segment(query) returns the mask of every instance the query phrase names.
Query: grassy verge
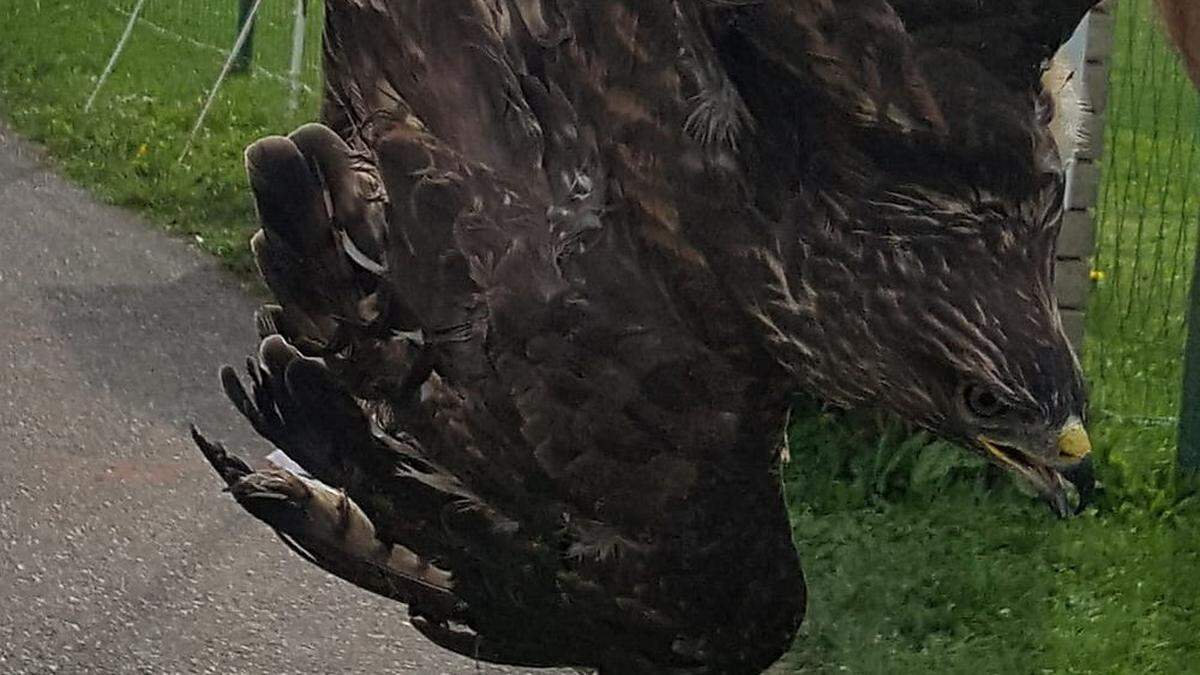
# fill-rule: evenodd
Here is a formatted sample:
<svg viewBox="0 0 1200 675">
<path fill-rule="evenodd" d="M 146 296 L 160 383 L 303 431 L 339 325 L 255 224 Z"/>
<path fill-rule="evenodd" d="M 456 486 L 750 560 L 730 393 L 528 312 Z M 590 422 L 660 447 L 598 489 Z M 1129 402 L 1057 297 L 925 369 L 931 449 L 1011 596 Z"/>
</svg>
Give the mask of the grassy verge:
<svg viewBox="0 0 1200 675">
<path fill-rule="evenodd" d="M 266 134 L 285 132 L 315 116 L 316 95 L 304 92 L 298 112 L 289 114 L 287 86 L 260 73 L 231 78 L 222 90 L 190 155 L 182 162 L 178 161 L 205 94 L 223 65 L 220 53 L 143 26 L 136 29 L 125 53 L 90 113 L 83 112 L 84 104 L 125 24 L 125 17 L 102 0 L 91 3 L 44 3 L 33 0 L 9 0 L 0 10 L 0 21 L 19 30 L 6 30 L 0 45 L 0 113 L 16 130 L 46 146 L 65 174 L 87 187 L 105 201 L 137 210 L 170 232 L 189 237 L 234 269 L 245 274 L 253 268 L 246 243 L 253 226 L 253 209 L 240 162 L 244 146 Z M 236 3 L 228 1 L 229 15 L 212 18 L 220 25 L 233 25 Z M 260 50 L 267 50 L 275 43 L 259 37 Z M 148 10 L 148 17 L 169 23 L 172 15 L 157 17 Z"/>
<path fill-rule="evenodd" d="M 1154 418 L 1173 415 L 1177 389 L 1182 297 L 1193 241 L 1187 229 L 1200 207 L 1191 195 L 1197 111 L 1159 46 L 1146 39 L 1146 22 L 1134 14 L 1146 3 L 1124 3 L 1118 42 L 1126 45 L 1114 76 L 1111 147 L 1101 220 L 1100 267 L 1108 273 L 1097 288 L 1086 363 L 1101 404 L 1094 434 L 1105 492 L 1089 514 L 1065 524 L 962 451 L 867 416 L 836 416 L 802 405 L 792 430 L 794 463 L 788 468 L 788 494 L 811 591 L 810 616 L 783 672 L 994 673 L 1193 672 L 1200 661 L 1200 619 L 1200 517 L 1173 474 L 1173 425 Z M 236 78 L 225 88 L 193 153 L 182 163 L 175 161 L 221 60 L 213 51 L 140 28 L 92 114 L 83 114 L 82 106 L 124 22 L 106 3 L 42 3 L 35 0 L 10 0 L 0 7 L 0 26 L 20 26 L 0 39 L 0 114 L 22 133 L 46 145 L 65 173 L 109 202 L 138 210 L 170 232 L 189 237 L 242 274 L 251 268 L 245 243 L 254 219 L 239 160 L 245 144 L 313 118 L 316 99 L 307 93 L 297 114 L 286 113 L 286 87 L 263 75 Z M 262 32 L 258 42 L 263 58 L 279 64 L 281 42 Z M 232 25 L 232 1 L 219 17 L 206 17 L 219 25 Z M 199 14 L 180 11 L 174 19 L 196 21 Z"/>
<path fill-rule="evenodd" d="M 1004 478 L 958 449 L 864 415 L 834 416 L 812 410 L 797 416 L 791 432 L 794 462 L 787 472 L 794 531 L 810 586 L 809 617 L 781 672 L 954 673 L 1192 673 L 1200 659 L 1197 612 L 1200 601 L 1200 512 L 1169 470 L 1141 474 L 1105 462 L 1101 473 L 1109 485 L 1096 507 L 1072 521 L 1059 522 Z"/>
</svg>

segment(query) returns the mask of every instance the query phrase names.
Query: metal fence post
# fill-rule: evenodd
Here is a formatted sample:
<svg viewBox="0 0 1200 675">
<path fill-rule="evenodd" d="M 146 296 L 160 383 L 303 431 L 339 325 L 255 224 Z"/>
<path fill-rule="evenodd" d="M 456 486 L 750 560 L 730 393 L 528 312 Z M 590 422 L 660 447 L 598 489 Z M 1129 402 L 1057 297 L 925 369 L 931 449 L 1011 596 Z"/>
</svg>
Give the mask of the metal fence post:
<svg viewBox="0 0 1200 675">
<path fill-rule="evenodd" d="M 117 62 L 127 45 L 135 26 L 143 11 L 147 0 L 139 0 L 129 15 L 129 18 L 123 33 L 118 42 L 84 107 L 86 113 L 91 110 L 100 91 L 114 70 Z"/>
<path fill-rule="evenodd" d="M 1200 470 L 1200 247 L 1195 256 L 1186 316 L 1187 326 L 1187 334 L 1185 346 L 1182 390 L 1179 419 L 1178 460 L 1179 467 L 1188 470 Z"/>
<path fill-rule="evenodd" d="M 254 27 L 252 22 L 250 28 L 235 57 L 230 73 L 243 74 L 249 71 L 253 61 L 253 50 Z M 252 11 L 254 0 L 238 0 L 239 4 L 237 29 L 239 36 L 244 30 L 247 23 L 255 20 Z"/>
<path fill-rule="evenodd" d="M 299 108 L 301 85 L 301 71 L 303 66 L 306 32 L 306 18 L 307 13 L 306 0 L 295 0 L 292 49 L 289 73 L 290 85 L 289 112 L 296 112 Z"/>
<path fill-rule="evenodd" d="M 235 60 L 250 36 L 254 20 L 264 0 L 251 0 L 247 15 L 247 20 L 242 22 L 242 27 L 232 48 L 229 52 L 215 83 L 209 92 L 185 143 L 184 148 L 177 162 L 182 163 L 190 151 L 193 143 L 204 122 L 213 102 L 216 98 L 221 86 L 232 70 Z"/>
</svg>

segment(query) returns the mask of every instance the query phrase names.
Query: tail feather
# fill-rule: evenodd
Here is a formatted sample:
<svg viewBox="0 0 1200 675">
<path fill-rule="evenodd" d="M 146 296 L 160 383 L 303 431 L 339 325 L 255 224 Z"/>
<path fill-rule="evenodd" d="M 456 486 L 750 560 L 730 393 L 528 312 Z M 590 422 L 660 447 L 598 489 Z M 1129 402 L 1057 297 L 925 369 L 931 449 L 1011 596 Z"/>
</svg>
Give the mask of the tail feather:
<svg viewBox="0 0 1200 675">
<path fill-rule="evenodd" d="M 409 604 L 413 613 L 442 622 L 459 619 L 466 606 L 456 594 L 450 574 L 403 546 L 385 542 L 378 537 L 375 526 L 360 507 L 347 495 L 320 482 L 277 469 L 253 471 L 242 460 L 228 454 L 220 444 L 213 444 L 193 428 L 192 435 L 197 445 L 226 481 L 235 500 L 250 513 L 276 530 L 285 541 L 311 562 L 333 574 L 386 597 Z"/>
</svg>

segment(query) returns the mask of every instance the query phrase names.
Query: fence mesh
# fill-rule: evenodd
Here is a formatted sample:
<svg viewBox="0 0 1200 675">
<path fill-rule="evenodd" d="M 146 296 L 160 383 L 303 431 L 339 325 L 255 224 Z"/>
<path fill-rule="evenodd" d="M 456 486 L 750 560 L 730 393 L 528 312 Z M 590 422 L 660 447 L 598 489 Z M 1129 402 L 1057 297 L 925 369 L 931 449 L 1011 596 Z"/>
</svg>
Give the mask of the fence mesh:
<svg viewBox="0 0 1200 675">
<path fill-rule="evenodd" d="M 1200 217 L 1200 199 L 1196 198 L 1199 138 L 1200 102 L 1170 47 L 1165 43 L 1150 0 L 1121 0 L 1117 9 L 1116 28 L 1109 80 L 1103 180 L 1096 217 L 1097 237 L 1093 274 L 1094 284 L 1088 315 L 1085 363 L 1093 388 L 1093 405 L 1098 412 L 1149 424 L 1174 425 L 1177 415 L 1188 291 Z"/>
<path fill-rule="evenodd" d="M 143 33 L 149 32 L 188 47 L 188 61 L 183 63 L 173 62 L 164 54 L 163 68 L 188 68 L 195 73 L 194 82 L 198 92 L 211 87 L 236 38 L 239 27 L 240 12 L 238 0 L 210 0 L 200 3 L 189 0 L 147 0 L 135 26 Z M 304 14 L 303 56 L 299 70 L 299 83 L 310 94 L 319 90 L 321 79 L 321 34 L 323 26 L 323 3 L 319 0 L 263 0 L 255 20 L 252 68 L 255 75 L 276 82 L 282 87 L 290 87 L 293 44 L 297 10 Z M 109 9 L 127 19 L 134 10 L 138 0 L 106 0 Z M 136 31 L 132 39 L 140 39 Z"/>
</svg>

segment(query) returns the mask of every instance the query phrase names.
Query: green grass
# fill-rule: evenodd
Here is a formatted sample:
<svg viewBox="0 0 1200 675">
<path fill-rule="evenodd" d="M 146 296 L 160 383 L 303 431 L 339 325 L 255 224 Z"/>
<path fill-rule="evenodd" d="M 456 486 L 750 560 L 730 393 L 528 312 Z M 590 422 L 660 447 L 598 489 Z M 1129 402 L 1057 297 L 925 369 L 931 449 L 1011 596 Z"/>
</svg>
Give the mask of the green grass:
<svg viewBox="0 0 1200 675">
<path fill-rule="evenodd" d="M 1101 413 L 1170 423 L 1178 408 L 1186 299 L 1200 216 L 1197 177 L 1200 172 L 1200 101 L 1153 25 L 1148 2 L 1124 3 L 1118 16 L 1117 51 L 1110 83 L 1109 125 L 1106 134 L 1105 180 L 1100 198 L 1096 267 L 1104 276 L 1094 289 L 1087 328 L 1089 348 L 1084 361 L 1093 383 L 1093 407 Z"/>
<path fill-rule="evenodd" d="M 801 403 L 794 418 L 787 491 L 811 592 L 809 619 L 780 671 L 923 673 L 1179 673 L 1200 671 L 1200 519 L 1191 484 L 1176 478 L 1173 468 L 1183 310 L 1200 200 L 1194 196 L 1200 107 L 1159 42 L 1152 40 L 1143 1 L 1122 3 L 1108 145 L 1097 267 L 1106 274 L 1096 286 L 1085 361 L 1097 404 L 1093 433 L 1103 490 L 1095 507 L 1078 519 L 1060 523 L 1009 480 L 960 450 L 868 415 L 834 415 Z M 9 0 L 0 8 L 0 26 L 20 26 L 0 39 L 0 114 L 22 133 L 44 144 L 63 171 L 107 201 L 138 210 L 170 232 L 194 239 L 244 276 L 251 268 L 245 242 L 253 226 L 252 207 L 241 167 L 241 149 L 259 136 L 286 131 L 315 116 L 316 96 L 306 94 L 300 113 L 287 114 L 285 86 L 263 75 L 235 78 L 223 92 L 195 149 L 183 164 L 175 163 L 202 99 L 221 65 L 219 55 L 140 27 L 93 114 L 82 114 L 83 104 L 124 22 L 103 0 L 61 3 Z M 215 43 L 232 38 L 233 2 L 206 2 L 189 12 L 164 0 L 150 18 Z M 257 38 L 260 63 L 280 72 L 286 60 L 286 14 L 273 3 Z"/>
<path fill-rule="evenodd" d="M 957 448 L 868 415 L 831 415 L 810 407 L 792 425 L 793 464 L 788 467 L 788 487 L 794 530 L 810 584 L 809 618 L 780 672 L 1021 673 L 1195 672 L 1200 659 L 1197 611 L 1200 607 L 1200 515 L 1186 482 L 1176 480 L 1169 464 L 1149 474 L 1128 472 L 1120 462 L 1104 461 L 1101 468 L 1106 487 L 1095 506 L 1076 519 L 1060 522 L 1005 477 Z"/>
<path fill-rule="evenodd" d="M 311 91 L 303 93 L 300 111 L 289 114 L 287 85 L 261 74 L 233 77 L 223 88 L 192 151 L 182 163 L 178 161 L 206 94 L 221 69 L 222 56 L 212 50 L 180 41 L 143 26 L 136 29 L 129 46 L 90 114 L 83 107 L 124 26 L 125 18 L 104 1 L 45 3 L 35 0 L 7 0 L 0 8 L 0 23 L 6 27 L 0 46 L 0 114 L 21 133 L 45 145 L 63 172 L 110 203 L 138 210 L 171 233 L 189 237 L 243 275 L 253 269 L 246 243 L 253 228 L 253 209 L 240 159 L 245 145 L 264 135 L 284 132 L 315 117 L 318 96 Z M 265 22 L 256 42 L 262 63 L 284 64 L 291 39 Z M 233 42 L 236 2 L 200 3 L 228 8 L 226 14 L 207 18 L 205 39 Z M 197 22 L 195 12 L 177 11 L 167 3 L 149 2 L 148 7 L 164 6 L 161 15 L 148 9 L 147 18 L 187 33 L 187 23 L 171 23 L 179 18 Z M 313 30 L 319 27 L 319 17 L 313 17 Z"/>
</svg>

